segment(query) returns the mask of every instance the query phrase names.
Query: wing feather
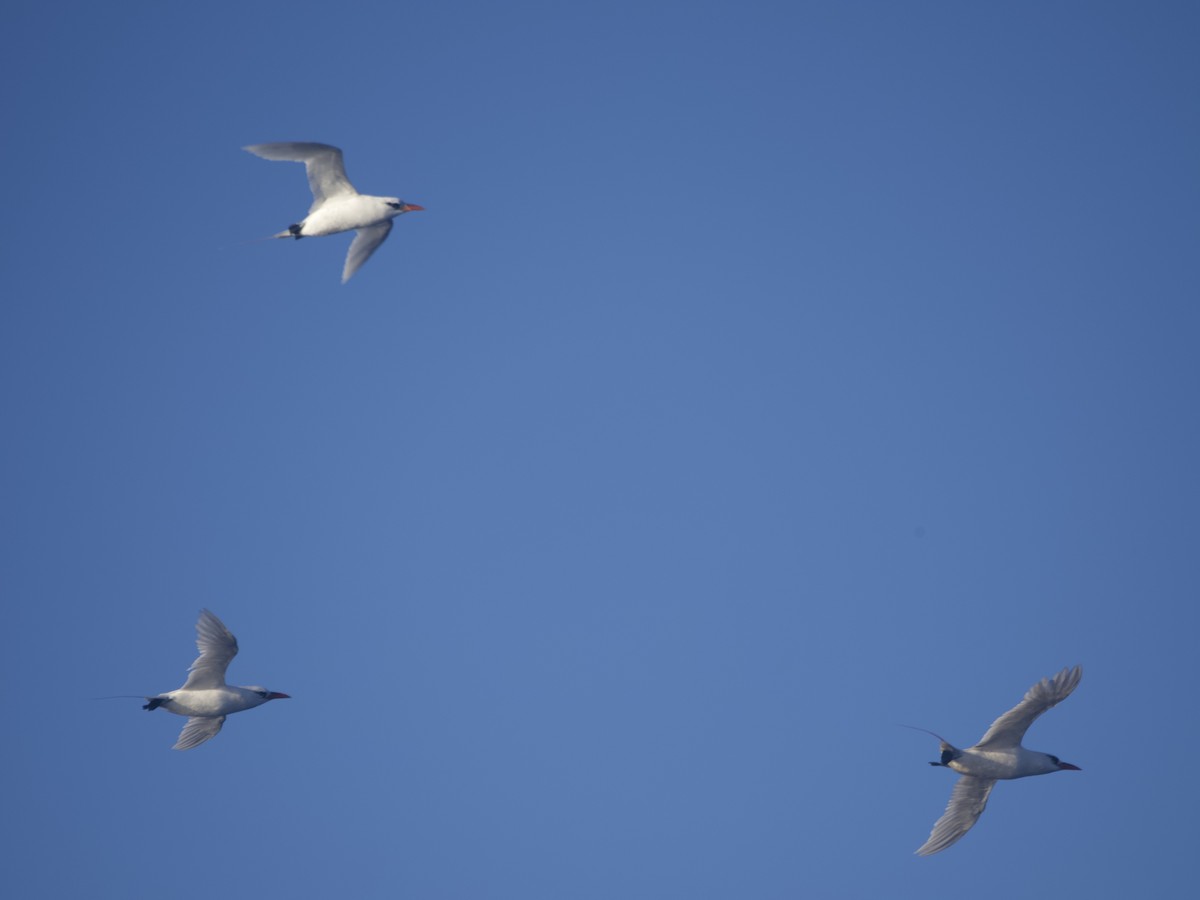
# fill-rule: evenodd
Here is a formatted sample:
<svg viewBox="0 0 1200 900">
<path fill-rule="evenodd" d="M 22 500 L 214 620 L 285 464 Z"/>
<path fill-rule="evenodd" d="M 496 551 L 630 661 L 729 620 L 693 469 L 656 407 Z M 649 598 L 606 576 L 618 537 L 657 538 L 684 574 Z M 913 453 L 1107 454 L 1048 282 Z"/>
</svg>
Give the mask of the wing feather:
<svg viewBox="0 0 1200 900">
<path fill-rule="evenodd" d="M 190 666 L 188 678 L 182 689 L 189 690 L 218 688 L 225 686 L 225 673 L 230 662 L 238 652 L 237 640 L 217 616 L 207 609 L 203 609 L 196 624 L 198 657 Z"/>
<path fill-rule="evenodd" d="M 972 828 L 984 810 L 995 780 L 963 775 L 954 786 L 951 798 L 944 813 L 935 824 L 927 841 L 916 851 L 917 855 L 927 856 L 941 851 L 952 845 Z"/>
<path fill-rule="evenodd" d="M 190 717 L 185 725 L 172 749 L 179 750 L 186 750 L 191 749 L 207 741 L 216 735 L 221 729 L 226 717 L 219 716 L 217 717 Z"/>
<path fill-rule="evenodd" d="M 390 219 L 378 224 L 358 229 L 355 237 L 350 246 L 344 267 L 342 283 L 346 283 L 386 239 L 391 231 L 393 223 Z"/>
<path fill-rule="evenodd" d="M 1073 668 L 1065 668 L 1052 678 L 1045 678 L 1030 688 L 1019 704 L 995 720 L 976 747 L 986 749 L 1006 748 L 1019 746 L 1028 728 L 1042 713 L 1056 705 L 1070 695 L 1080 682 L 1082 671 L 1078 665 Z"/>
<path fill-rule="evenodd" d="M 244 149 L 262 158 L 274 161 L 291 161 L 304 163 L 309 184 L 314 199 L 310 213 L 329 199 L 346 195 L 354 195 L 358 193 L 348 180 L 345 172 L 342 150 L 331 145 L 309 142 L 279 142 L 245 146 Z"/>
</svg>

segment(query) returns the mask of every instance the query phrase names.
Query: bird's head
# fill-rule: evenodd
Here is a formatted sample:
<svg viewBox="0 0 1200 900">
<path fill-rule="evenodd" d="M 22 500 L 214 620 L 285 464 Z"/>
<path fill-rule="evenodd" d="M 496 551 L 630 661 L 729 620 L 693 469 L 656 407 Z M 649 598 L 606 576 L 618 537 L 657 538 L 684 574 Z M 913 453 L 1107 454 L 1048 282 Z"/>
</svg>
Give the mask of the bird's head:
<svg viewBox="0 0 1200 900">
<path fill-rule="evenodd" d="M 396 198 L 383 198 L 390 211 L 390 215 L 394 217 L 410 211 L 423 211 L 425 207 L 415 204 L 410 204 Z"/>
<path fill-rule="evenodd" d="M 1059 758 L 1053 755 L 1047 754 L 1049 760 L 1053 763 L 1057 770 L 1081 771 L 1080 767 L 1074 765 L 1060 760 Z"/>
<path fill-rule="evenodd" d="M 271 700 L 278 699 L 290 699 L 290 695 L 284 693 L 268 691 L 265 687 L 257 686 L 250 686 L 245 689 L 255 694 L 261 699 L 261 703 L 265 703 Z"/>
</svg>

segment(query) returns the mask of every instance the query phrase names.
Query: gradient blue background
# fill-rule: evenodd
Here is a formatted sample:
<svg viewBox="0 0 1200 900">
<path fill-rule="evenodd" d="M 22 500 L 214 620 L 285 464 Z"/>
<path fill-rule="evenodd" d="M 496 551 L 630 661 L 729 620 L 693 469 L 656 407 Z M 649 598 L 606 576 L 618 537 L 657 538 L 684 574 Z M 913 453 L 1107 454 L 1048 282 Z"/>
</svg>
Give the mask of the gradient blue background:
<svg viewBox="0 0 1200 900">
<path fill-rule="evenodd" d="M 2 285 L 4 700 L 0 887 L 12 898 L 247 897 L 579 898 L 1184 897 L 1194 890 L 1200 541 L 1200 271 L 1200 8 L 1192 3 L 442 2 L 432 3 L 6 3 L 0 64 L 8 192 L 0 225 Z M 1086 671 L 1078 692 L 1034 726 L 1027 743 L 1082 766 L 1083 772 L 1000 785 L 977 829 L 939 857 L 912 857 L 945 805 L 954 776 L 927 766 L 937 744 L 894 723 L 922 725 L 969 745 L 1036 680 L 1078 661 Z M 242 144 L 309 139 L 341 145 L 356 187 L 422 204 L 345 288 L 338 283 L 349 236 L 246 244 L 298 220 L 310 203 L 301 166 L 255 159 Z M 161 692 L 183 683 L 199 607 L 212 607 L 242 642 L 229 678 L 294 695 L 228 721 L 218 739 L 187 754 L 170 751 L 183 720 L 97 695 Z"/>
</svg>

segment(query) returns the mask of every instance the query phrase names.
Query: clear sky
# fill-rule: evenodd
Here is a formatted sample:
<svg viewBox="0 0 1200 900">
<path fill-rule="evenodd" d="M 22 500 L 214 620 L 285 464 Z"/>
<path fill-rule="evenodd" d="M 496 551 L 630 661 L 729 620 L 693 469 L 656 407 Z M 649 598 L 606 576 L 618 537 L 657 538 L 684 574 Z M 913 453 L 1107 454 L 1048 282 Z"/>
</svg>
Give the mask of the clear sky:
<svg viewBox="0 0 1200 900">
<path fill-rule="evenodd" d="M 5 609 L 0 893 L 21 898 L 403 897 L 460 900 L 1182 897 L 1195 890 L 1200 461 L 1200 5 L 1164 2 L 804 2 L 16 3 L 0 11 L 7 201 L 0 222 L 0 363 L 3 419 L 0 572 Z M 913 857 L 949 798 L 953 774 L 927 766 L 938 746 L 905 722 L 969 745 L 1036 680 L 1080 662 L 1081 688 L 1033 727 L 1026 742 L 1084 770 L 999 785 L 977 829 L 938 857 Z M 349 236 L 253 243 L 303 217 L 310 200 L 300 165 L 259 160 L 241 146 L 288 139 L 338 144 L 357 188 L 421 204 L 346 287 L 338 283 Z M 170 750 L 183 720 L 100 695 L 158 693 L 183 683 L 199 608 L 213 608 L 242 642 L 229 679 L 293 695 L 230 719 L 217 739 L 186 754 Z"/>
</svg>

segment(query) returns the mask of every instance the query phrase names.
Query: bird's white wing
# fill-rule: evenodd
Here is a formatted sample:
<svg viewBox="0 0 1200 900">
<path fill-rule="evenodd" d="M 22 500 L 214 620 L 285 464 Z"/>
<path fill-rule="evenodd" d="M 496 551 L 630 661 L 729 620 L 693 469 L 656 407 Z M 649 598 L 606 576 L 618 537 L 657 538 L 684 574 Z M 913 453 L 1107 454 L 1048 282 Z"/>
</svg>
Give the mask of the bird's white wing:
<svg viewBox="0 0 1200 900">
<path fill-rule="evenodd" d="M 342 279 L 342 284 L 346 283 L 384 241 L 388 236 L 392 228 L 392 221 L 388 220 L 379 224 L 358 229 L 349 249 L 344 268 Z"/>
<path fill-rule="evenodd" d="M 963 775 L 954 786 L 951 798 L 944 813 L 936 823 L 927 841 L 916 851 L 917 855 L 927 856 L 945 849 L 957 841 L 972 828 L 984 810 L 995 780 Z"/>
<path fill-rule="evenodd" d="M 216 717 L 190 717 L 185 725 L 172 749 L 179 750 L 187 750 L 195 747 L 214 737 L 221 729 L 226 717 L 220 716 Z"/>
<path fill-rule="evenodd" d="M 244 149 L 262 158 L 274 161 L 286 161 L 303 162 L 314 200 L 310 213 L 329 199 L 341 196 L 352 196 L 358 193 L 346 177 L 342 152 L 339 148 L 326 144 L 306 142 L 281 142 L 245 146 Z"/>
<path fill-rule="evenodd" d="M 1064 669 L 1052 678 L 1045 678 L 1031 687 L 1018 705 L 995 720 L 984 736 L 976 746 L 980 748 L 995 749 L 1019 746 L 1028 728 L 1042 713 L 1056 705 L 1070 695 L 1079 683 L 1082 671 L 1078 665 L 1073 668 Z"/>
<path fill-rule="evenodd" d="M 188 678 L 182 689 L 189 690 L 218 688 L 225 685 L 225 673 L 230 662 L 238 652 L 237 639 L 214 614 L 204 608 L 199 617 L 196 626 L 199 655 L 190 667 Z"/>
</svg>

